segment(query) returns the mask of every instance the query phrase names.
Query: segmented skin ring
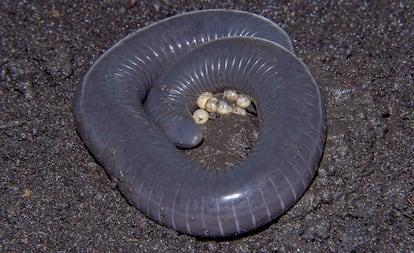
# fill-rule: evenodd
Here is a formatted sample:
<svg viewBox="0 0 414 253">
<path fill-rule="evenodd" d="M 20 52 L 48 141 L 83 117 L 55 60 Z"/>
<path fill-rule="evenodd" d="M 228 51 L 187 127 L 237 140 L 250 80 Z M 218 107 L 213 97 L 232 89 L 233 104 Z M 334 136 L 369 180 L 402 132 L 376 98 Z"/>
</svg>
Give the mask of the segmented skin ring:
<svg viewBox="0 0 414 253">
<path fill-rule="evenodd" d="M 205 10 L 178 15 L 153 24 L 130 35 L 114 45 L 99 58 L 85 75 L 75 99 L 74 107 L 77 129 L 87 147 L 117 185 L 128 201 L 149 217 L 162 224 L 183 233 L 200 237 L 228 237 L 240 235 L 266 225 L 284 212 L 298 200 L 307 188 L 315 175 L 323 150 L 325 135 L 325 118 L 323 102 L 317 83 L 305 65 L 294 55 L 292 44 L 287 34 L 273 22 L 257 15 L 241 11 L 223 10 Z M 196 97 L 188 95 L 200 94 L 205 91 L 220 92 L 227 88 L 234 89 L 249 95 L 257 107 L 261 124 L 258 139 L 247 158 L 234 167 L 221 170 L 210 170 L 194 164 L 184 157 L 177 147 L 192 147 L 202 140 L 202 134 L 191 118 L 191 110 L 195 109 Z"/>
</svg>

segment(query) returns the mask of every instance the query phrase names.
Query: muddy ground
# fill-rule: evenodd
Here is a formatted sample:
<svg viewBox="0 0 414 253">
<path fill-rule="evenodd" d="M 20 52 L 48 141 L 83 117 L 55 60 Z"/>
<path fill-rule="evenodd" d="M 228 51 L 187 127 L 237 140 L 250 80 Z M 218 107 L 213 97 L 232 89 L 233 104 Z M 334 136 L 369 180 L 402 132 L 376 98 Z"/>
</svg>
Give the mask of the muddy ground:
<svg viewBox="0 0 414 253">
<path fill-rule="evenodd" d="M 365 252 L 369 250 L 392 252 L 414 252 L 414 178 L 413 167 L 414 69 L 414 19 L 412 13 L 414 6 L 412 1 L 170 1 L 27 1 L 5 0 L 0 3 L 0 33 L 1 47 L 0 70 L 0 203 L 0 252 L 44 251 L 101 252 L 105 251 L 126 252 L 199 252 L 350 251 Z M 292 37 L 297 54 L 308 66 L 318 81 L 325 100 L 328 126 L 326 145 L 317 176 L 305 194 L 295 206 L 268 227 L 254 234 L 228 241 L 199 240 L 164 227 L 147 218 L 127 202 L 117 189 L 113 189 L 111 183 L 104 170 L 92 157 L 76 132 L 72 110 L 72 101 L 81 77 L 98 56 L 114 43 L 132 31 L 177 13 L 206 8 L 224 8 L 246 10 L 266 16 L 281 25 Z"/>
</svg>

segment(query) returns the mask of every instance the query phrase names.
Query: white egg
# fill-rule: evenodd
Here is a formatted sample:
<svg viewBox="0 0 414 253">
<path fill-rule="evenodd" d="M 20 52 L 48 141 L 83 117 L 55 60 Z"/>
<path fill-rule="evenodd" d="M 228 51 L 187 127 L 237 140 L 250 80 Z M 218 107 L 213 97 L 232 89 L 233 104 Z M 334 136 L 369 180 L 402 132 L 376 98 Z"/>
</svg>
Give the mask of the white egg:
<svg viewBox="0 0 414 253">
<path fill-rule="evenodd" d="M 232 109 L 232 113 L 237 115 L 244 116 L 247 114 L 246 110 L 242 108 L 238 107 L 233 107 Z"/>
<path fill-rule="evenodd" d="M 213 113 L 213 112 L 217 112 L 218 104 L 218 99 L 215 97 L 211 97 L 213 98 L 208 99 L 207 103 L 205 104 L 205 108 L 208 112 Z"/>
<path fill-rule="evenodd" d="M 201 94 L 197 99 L 197 104 L 199 108 L 204 109 L 205 109 L 205 106 L 208 100 L 213 97 L 213 94 L 210 92 L 205 92 Z"/>
<path fill-rule="evenodd" d="M 234 102 L 236 101 L 238 97 L 238 93 L 234 90 L 227 90 L 223 92 L 223 96 L 228 100 Z"/>
<path fill-rule="evenodd" d="M 221 100 L 221 101 L 218 102 L 218 106 L 217 111 L 220 115 L 224 115 L 228 114 L 232 112 L 232 106 L 228 105 L 226 102 Z"/>
<path fill-rule="evenodd" d="M 193 114 L 193 118 L 197 124 L 204 124 L 208 121 L 209 117 L 209 115 L 207 111 L 203 109 L 197 109 Z"/>
<path fill-rule="evenodd" d="M 251 101 L 249 97 L 243 94 L 240 94 L 238 98 L 237 97 L 236 105 L 241 108 L 247 108 L 251 103 Z"/>
</svg>

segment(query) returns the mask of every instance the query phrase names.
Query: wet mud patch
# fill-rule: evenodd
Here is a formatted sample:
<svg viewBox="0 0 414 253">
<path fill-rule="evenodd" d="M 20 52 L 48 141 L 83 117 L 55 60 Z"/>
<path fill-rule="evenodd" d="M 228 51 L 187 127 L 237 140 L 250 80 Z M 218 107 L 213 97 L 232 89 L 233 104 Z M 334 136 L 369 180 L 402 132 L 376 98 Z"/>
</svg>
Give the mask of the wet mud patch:
<svg viewBox="0 0 414 253">
<path fill-rule="evenodd" d="M 204 134 L 204 140 L 197 148 L 191 149 L 180 150 L 187 158 L 197 164 L 209 169 L 217 169 L 219 170 L 229 168 L 237 164 L 248 156 L 257 139 L 260 127 L 260 121 L 258 117 L 249 113 L 245 116 L 241 116 L 233 114 L 221 116 L 210 120 L 205 124 L 201 126 Z"/>
</svg>

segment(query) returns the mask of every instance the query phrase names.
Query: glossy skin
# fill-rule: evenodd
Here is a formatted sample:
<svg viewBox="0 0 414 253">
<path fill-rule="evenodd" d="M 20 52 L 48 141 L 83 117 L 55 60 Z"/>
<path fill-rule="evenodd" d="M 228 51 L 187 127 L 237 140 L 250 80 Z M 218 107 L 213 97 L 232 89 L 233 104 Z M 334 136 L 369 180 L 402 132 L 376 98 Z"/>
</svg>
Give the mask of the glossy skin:
<svg viewBox="0 0 414 253">
<path fill-rule="evenodd" d="M 151 218 L 162 224 L 184 233 L 200 237 L 225 237 L 239 235 L 256 229 L 270 222 L 283 213 L 299 199 L 312 180 L 322 153 L 325 134 L 325 120 L 322 100 L 317 84 L 306 67 L 292 53 L 292 44 L 284 31 L 270 21 L 256 15 L 240 11 L 208 10 L 179 15 L 154 24 L 123 39 L 102 55 L 85 75 L 75 101 L 74 110 L 78 130 L 84 142 L 130 202 Z M 253 98 L 259 111 L 261 127 L 257 142 L 246 160 L 241 161 L 237 166 L 219 171 L 208 170 L 192 163 L 179 152 L 173 143 L 191 147 L 202 140 L 202 136 L 191 118 L 190 110 L 195 106 L 196 97 L 187 95 L 207 91 L 219 91 L 225 88 L 233 88 L 248 94 Z M 183 130 L 180 134 L 170 129 L 172 124 Z M 220 38 L 236 36 L 254 36 L 258 38 Z"/>
</svg>

